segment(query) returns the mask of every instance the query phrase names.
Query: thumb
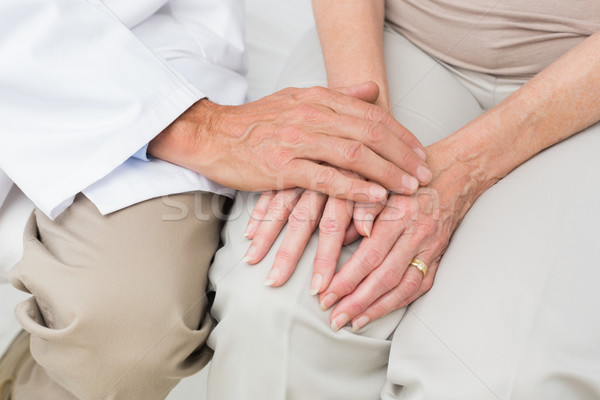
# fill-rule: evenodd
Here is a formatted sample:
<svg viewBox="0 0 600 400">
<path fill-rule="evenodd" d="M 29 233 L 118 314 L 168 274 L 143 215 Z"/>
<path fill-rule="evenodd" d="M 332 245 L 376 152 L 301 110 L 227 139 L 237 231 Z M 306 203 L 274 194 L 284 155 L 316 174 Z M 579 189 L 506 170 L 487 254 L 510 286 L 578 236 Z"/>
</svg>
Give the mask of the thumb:
<svg viewBox="0 0 600 400">
<path fill-rule="evenodd" d="M 366 82 L 362 83 L 348 87 L 340 88 L 336 88 L 337 91 L 343 94 L 371 103 L 375 103 L 378 98 L 379 94 L 379 87 L 375 82 L 371 81 Z"/>
</svg>

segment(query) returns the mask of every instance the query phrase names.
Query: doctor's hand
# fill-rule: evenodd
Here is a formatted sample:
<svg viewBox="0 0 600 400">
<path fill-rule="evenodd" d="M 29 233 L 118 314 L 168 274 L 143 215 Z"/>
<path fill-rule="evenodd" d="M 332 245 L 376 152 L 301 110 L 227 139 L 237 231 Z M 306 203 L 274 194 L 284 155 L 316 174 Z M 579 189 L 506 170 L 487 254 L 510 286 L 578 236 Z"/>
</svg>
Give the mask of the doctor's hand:
<svg viewBox="0 0 600 400">
<path fill-rule="evenodd" d="M 424 161 L 423 147 L 412 134 L 381 108 L 369 103 L 378 97 L 378 87 L 371 82 L 344 89 L 334 90 L 318 87 L 306 89 L 288 88 L 254 102 L 238 106 L 222 106 L 203 99 L 190 108 L 152 141 L 147 149 L 149 154 L 196 171 L 216 182 L 235 189 L 257 191 L 298 187 L 311 189 L 336 197 L 362 201 L 379 201 L 387 197 L 386 189 L 397 193 L 410 194 L 415 192 L 420 182 L 426 184 L 431 175 Z M 343 175 L 334 166 L 355 172 L 369 180 Z"/>
</svg>

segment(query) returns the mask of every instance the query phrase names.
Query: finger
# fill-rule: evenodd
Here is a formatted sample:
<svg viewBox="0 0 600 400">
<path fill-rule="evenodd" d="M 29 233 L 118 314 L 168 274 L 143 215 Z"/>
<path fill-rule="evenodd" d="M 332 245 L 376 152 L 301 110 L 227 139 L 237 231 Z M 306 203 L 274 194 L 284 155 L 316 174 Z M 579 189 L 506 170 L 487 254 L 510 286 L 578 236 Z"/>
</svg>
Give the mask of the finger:
<svg viewBox="0 0 600 400">
<path fill-rule="evenodd" d="M 415 135 L 396 120 L 390 110 L 386 112 L 382 119 L 378 120 L 378 122 L 392 131 L 399 140 L 415 151 L 420 158 L 425 162 L 427 157 L 425 148 Z"/>
<path fill-rule="evenodd" d="M 367 203 L 361 202 L 355 204 L 353 215 L 354 225 L 357 231 L 363 236 L 368 237 L 370 236 L 375 218 L 381 213 L 385 206 L 384 202 L 372 203 Z"/>
<path fill-rule="evenodd" d="M 382 124 L 392 131 L 396 137 L 413 149 L 418 149 L 417 153 L 425 160 L 425 151 L 424 147 L 416 137 L 407 129 L 396 120 L 390 112 L 378 106 L 372 104 L 372 99 L 375 93 L 379 94 L 379 90 L 374 82 L 366 82 L 366 83 L 347 88 L 343 88 L 331 90 L 320 87 L 314 87 L 299 93 L 300 97 L 304 97 L 306 101 L 315 102 L 326 106 L 337 113 L 371 121 Z"/>
<path fill-rule="evenodd" d="M 264 219 L 266 215 L 269 208 L 269 205 L 275 196 L 277 192 L 275 191 L 266 191 L 261 194 L 258 201 L 254 207 L 245 231 L 244 236 L 249 239 L 252 239 L 258 227 Z"/>
<path fill-rule="evenodd" d="M 361 142 L 371 149 L 376 153 L 394 164 L 414 177 L 418 178 L 422 184 L 427 184 L 431 178 L 428 166 L 424 163 L 423 152 L 413 143 L 408 143 L 397 135 L 386 125 L 380 122 L 357 118 L 353 116 L 340 115 L 336 115 L 335 118 L 324 116 L 322 118 L 326 123 L 326 134 Z M 417 147 L 419 151 L 415 150 Z"/>
<path fill-rule="evenodd" d="M 265 285 L 276 287 L 283 285 L 289 278 L 293 272 L 313 232 L 316 228 L 318 224 L 327 199 L 325 195 L 312 191 L 305 191 L 302 195 L 289 216 L 286 233 L 281 245 L 276 254 L 273 265 L 265 281 Z"/>
<path fill-rule="evenodd" d="M 347 245 L 354 242 L 355 241 L 362 237 L 362 236 L 356 229 L 356 228 L 353 223 L 351 223 L 346 231 L 346 233 L 344 237 L 343 245 Z"/>
<path fill-rule="evenodd" d="M 396 164 L 381 157 L 367 146 L 359 142 L 323 134 L 315 133 L 311 142 L 298 149 L 297 157 L 300 157 L 317 161 L 324 161 L 328 164 L 355 172 L 364 177 L 369 179 L 398 194 L 413 194 L 418 189 L 419 183 L 411 174 L 400 168 Z M 413 155 L 414 163 L 423 164 L 419 158 Z M 410 169 L 416 170 L 421 166 L 411 165 Z"/>
<path fill-rule="evenodd" d="M 258 227 L 255 233 L 251 244 L 242 260 L 250 264 L 255 264 L 262 260 L 269 250 L 286 223 L 291 212 L 298 201 L 304 189 L 289 189 L 277 192 L 269 204 L 267 212 L 263 220 Z"/>
<path fill-rule="evenodd" d="M 329 285 L 336 269 L 346 231 L 350 223 L 352 214 L 353 202 L 331 197 L 328 200 L 319 225 L 319 235 L 318 246 L 314 261 L 314 268 L 310 291 L 311 295 L 316 295 Z"/>
<path fill-rule="evenodd" d="M 414 267 L 408 267 L 415 249 L 408 242 L 401 237 L 396 243 L 382 264 L 364 279 L 353 292 L 343 298 L 332 311 L 330 317 L 333 329 L 340 328 L 361 314 L 377 300 L 389 292 L 394 291 L 399 301 L 407 298 L 415 294 L 419 288 L 424 275 Z"/>
<path fill-rule="evenodd" d="M 388 292 L 375 301 L 368 309 L 357 318 L 355 318 L 352 325 L 354 331 L 357 331 L 370 322 L 402 307 L 402 303 L 406 298 L 405 286 L 400 284 L 399 286 Z M 406 281 L 416 282 L 422 280 L 422 274 L 415 268 L 412 267 L 407 270 L 405 277 Z M 417 293 L 419 289 L 414 292 Z M 410 283 L 414 285 L 415 283 Z"/>
<path fill-rule="evenodd" d="M 357 164 L 362 156 L 368 156 L 378 160 L 379 164 L 386 161 L 393 164 L 395 168 L 387 165 L 387 171 L 375 165 L 375 171 L 369 175 L 377 177 L 381 174 L 392 174 L 391 178 L 398 179 L 390 189 L 403 185 L 408 189 L 408 193 L 412 193 L 419 182 L 426 185 L 430 180 L 432 175 L 429 169 L 417 152 L 401 140 L 389 129 L 380 123 L 342 114 L 337 114 L 331 110 L 321 105 L 305 105 L 300 109 L 285 116 L 287 124 L 298 127 L 281 132 L 295 131 L 304 133 L 298 136 L 300 141 L 296 149 L 300 156 L 328 162 L 333 165 L 358 172 Z M 398 170 L 404 171 L 404 177 L 398 176 Z M 341 149 L 332 154 L 331 149 Z M 373 179 L 381 183 L 378 179 Z"/>
<path fill-rule="evenodd" d="M 378 85 L 372 81 L 361 83 L 350 87 L 334 88 L 334 89 L 343 94 L 349 96 L 362 100 L 369 103 L 375 103 L 379 96 L 380 91 Z"/>
<path fill-rule="evenodd" d="M 428 271 L 427 275 L 423 280 L 421 284 L 420 288 L 417 293 L 407 298 L 400 303 L 398 308 L 401 308 L 407 306 L 429 291 L 433 286 L 436 274 L 439 264 L 439 260 L 432 262 L 428 265 Z"/>
<path fill-rule="evenodd" d="M 290 170 L 296 172 L 288 177 L 289 187 L 299 187 L 317 191 L 334 197 L 346 199 L 354 201 L 380 201 L 387 198 L 388 192 L 378 184 L 353 177 L 346 176 L 336 169 L 327 165 L 321 165 L 308 160 L 296 159 L 289 163 Z"/>
<path fill-rule="evenodd" d="M 384 223 L 375 223 L 372 235 L 368 238 L 363 239 L 357 250 L 335 275 L 330 285 L 320 296 L 320 304 L 322 309 L 327 309 L 339 300 L 356 289 L 360 282 L 374 270 L 381 265 L 399 237 L 402 232 L 402 226 L 396 226 L 395 229 L 390 229 L 396 224 Z M 385 209 L 382 215 L 385 215 Z"/>
<path fill-rule="evenodd" d="M 418 276 L 420 273 L 422 281 L 417 291 L 413 294 L 402 299 L 406 292 L 405 288 L 396 288 L 400 293 L 391 293 L 388 298 L 386 294 L 380 298 L 359 315 L 352 319 L 352 326 L 354 331 L 357 331 L 373 320 L 385 316 L 390 312 L 407 306 L 429 291 L 433 285 L 434 280 L 439 263 L 439 259 L 428 264 L 428 271 L 426 277 L 422 279 L 422 273 L 413 267 L 408 268 L 406 272 L 416 276 L 414 279 L 419 279 Z M 397 301 L 400 301 L 394 307 L 393 304 Z M 421 257 L 425 258 L 425 256 L 418 256 L 417 258 Z"/>
</svg>

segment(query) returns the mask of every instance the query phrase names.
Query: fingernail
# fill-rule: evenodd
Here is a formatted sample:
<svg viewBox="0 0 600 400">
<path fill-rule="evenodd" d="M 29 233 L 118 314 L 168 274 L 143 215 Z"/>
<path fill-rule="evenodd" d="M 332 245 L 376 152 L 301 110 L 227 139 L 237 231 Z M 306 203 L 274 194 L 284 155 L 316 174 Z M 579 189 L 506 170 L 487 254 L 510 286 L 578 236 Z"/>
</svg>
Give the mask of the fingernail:
<svg viewBox="0 0 600 400">
<path fill-rule="evenodd" d="M 429 169 L 424 166 L 419 166 L 417 170 L 417 176 L 420 181 L 424 183 L 429 181 L 432 177 L 432 174 Z"/>
<path fill-rule="evenodd" d="M 350 320 L 349 316 L 346 314 L 341 314 L 334 318 L 334 319 L 331 324 L 331 329 L 335 332 L 339 331 L 339 330 L 347 324 Z"/>
<path fill-rule="evenodd" d="M 352 327 L 353 331 L 356 332 L 369 323 L 370 320 L 369 317 L 365 316 L 361 316 L 353 322 Z"/>
<path fill-rule="evenodd" d="M 372 198 L 376 199 L 381 200 L 385 199 L 387 196 L 387 191 L 383 188 L 379 186 L 373 185 L 370 186 L 369 192 Z"/>
<path fill-rule="evenodd" d="M 251 220 L 250 221 L 248 224 L 244 233 L 244 236 L 248 239 L 254 227 L 254 222 L 255 221 Z"/>
<path fill-rule="evenodd" d="M 254 257 L 256 252 L 256 249 L 254 245 L 250 245 L 243 259 L 242 260 L 243 262 L 248 263 L 253 260 Z"/>
<path fill-rule="evenodd" d="M 426 153 L 420 148 L 414 148 L 415 153 L 424 161 L 426 160 Z"/>
<path fill-rule="evenodd" d="M 367 237 L 370 237 L 373 225 L 374 217 L 372 214 L 366 214 L 364 217 L 362 224 L 364 230 Z"/>
<path fill-rule="evenodd" d="M 322 312 L 328 309 L 337 301 L 338 297 L 333 293 L 331 293 L 324 297 L 320 304 Z"/>
<path fill-rule="evenodd" d="M 323 281 L 323 279 L 322 275 L 318 274 L 317 274 L 313 276 L 311 284 L 310 293 L 310 294 L 314 296 L 314 295 L 318 294 L 321 289 Z"/>
<path fill-rule="evenodd" d="M 411 176 L 406 175 L 402 177 L 403 186 L 404 185 L 408 190 L 412 191 L 411 192 L 416 190 L 419 186 L 419 182 L 415 178 Z"/>
<path fill-rule="evenodd" d="M 267 277 L 267 278 L 264 283 L 265 286 L 273 286 L 278 278 L 279 278 L 281 274 L 279 268 L 274 267 L 276 268 L 272 268 Z"/>
</svg>

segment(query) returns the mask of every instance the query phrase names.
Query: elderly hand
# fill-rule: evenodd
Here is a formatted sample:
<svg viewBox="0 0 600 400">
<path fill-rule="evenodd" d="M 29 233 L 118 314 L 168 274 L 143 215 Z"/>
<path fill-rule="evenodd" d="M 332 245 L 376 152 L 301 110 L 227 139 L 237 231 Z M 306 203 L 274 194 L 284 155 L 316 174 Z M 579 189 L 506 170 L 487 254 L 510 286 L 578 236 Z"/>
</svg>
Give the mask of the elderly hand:
<svg viewBox="0 0 600 400">
<path fill-rule="evenodd" d="M 318 247 L 314 262 L 315 269 L 325 273 L 315 277 L 311 285 L 311 294 L 317 294 L 327 287 L 333 276 L 342 245 L 355 241 L 362 235 L 369 235 L 374 218 L 383 208 L 383 203 L 357 203 L 324 195 L 314 191 L 298 189 L 289 189 L 277 192 L 267 192 L 262 194 L 253 211 L 244 235 L 253 240 L 243 260 L 253 265 L 263 259 L 287 222 L 287 229 L 281 245 L 277 251 L 273 266 L 265 282 L 268 286 L 282 286 L 293 272 L 314 230 L 319 226 L 319 238 Z M 340 171 L 346 175 L 353 175 L 346 171 Z"/>
<path fill-rule="evenodd" d="M 337 197 L 359 200 L 379 201 L 387 196 L 385 189 L 398 193 L 414 193 L 420 182 L 426 183 L 432 176 L 424 162 L 422 146 L 414 136 L 381 108 L 368 102 L 377 98 L 379 88 L 372 82 L 337 91 L 320 87 L 306 89 L 288 88 L 255 102 L 239 106 L 220 106 L 205 99 L 200 101 L 183 114 L 168 128 L 150 143 L 148 153 L 194 170 L 223 185 L 238 189 L 255 191 L 298 187 L 312 189 Z M 374 182 L 341 174 L 334 166 L 353 171 Z"/>
<path fill-rule="evenodd" d="M 439 262 L 448 245 L 451 236 L 474 201 L 483 190 L 478 182 L 471 177 L 470 168 L 449 157 L 444 144 L 435 144 L 428 148 L 428 160 L 435 174 L 430 184 L 412 196 L 396 195 L 390 196 L 383 211 L 377 217 L 370 237 L 363 239 L 358 249 L 335 275 L 328 288 L 320 294 L 319 301 L 324 310 L 337 303 L 330 316 L 332 329 L 337 330 L 350 323 L 355 331 L 363 327 L 371 321 L 409 304 L 428 291 L 432 286 Z M 409 263 L 415 258 L 425 262 L 429 268 L 426 275 Z M 315 268 L 314 275 L 322 273 Z"/>
</svg>

